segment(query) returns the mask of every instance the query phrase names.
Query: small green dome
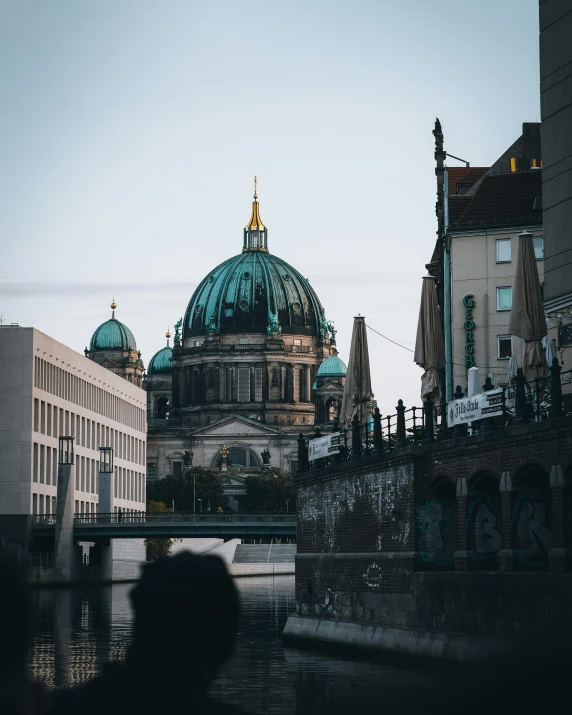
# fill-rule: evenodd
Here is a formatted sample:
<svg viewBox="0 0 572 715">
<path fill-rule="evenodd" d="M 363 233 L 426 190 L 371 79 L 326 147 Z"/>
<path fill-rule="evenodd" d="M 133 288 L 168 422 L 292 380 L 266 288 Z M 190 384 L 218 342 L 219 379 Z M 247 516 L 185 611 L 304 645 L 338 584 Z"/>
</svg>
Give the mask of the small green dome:
<svg viewBox="0 0 572 715">
<path fill-rule="evenodd" d="M 149 363 L 147 371 L 147 375 L 158 374 L 167 374 L 172 372 L 172 366 L 170 360 L 173 354 L 172 347 L 166 346 L 153 355 Z"/>
<path fill-rule="evenodd" d="M 341 377 L 345 376 L 347 372 L 347 368 L 344 362 L 338 356 L 330 356 L 321 363 L 316 376 L 319 378 L 328 377 Z"/>
<path fill-rule="evenodd" d="M 99 326 L 95 331 L 90 342 L 90 351 L 105 350 L 137 350 L 136 341 L 131 331 L 122 323 L 113 317 Z"/>
</svg>

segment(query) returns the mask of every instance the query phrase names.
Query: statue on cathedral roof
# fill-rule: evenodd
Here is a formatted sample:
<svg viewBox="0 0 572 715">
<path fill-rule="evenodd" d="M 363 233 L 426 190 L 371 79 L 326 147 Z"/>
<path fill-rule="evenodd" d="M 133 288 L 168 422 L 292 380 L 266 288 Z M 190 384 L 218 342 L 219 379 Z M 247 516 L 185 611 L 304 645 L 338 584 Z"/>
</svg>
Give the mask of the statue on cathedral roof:
<svg viewBox="0 0 572 715">
<path fill-rule="evenodd" d="M 174 328 L 175 332 L 174 339 L 174 346 L 176 347 L 180 347 L 181 345 L 181 336 L 182 318 L 181 318 L 175 323 Z"/>
<path fill-rule="evenodd" d="M 270 313 L 269 320 L 269 324 L 267 327 L 267 332 L 268 336 L 272 338 L 279 337 L 282 333 L 282 329 L 279 323 L 277 314 Z"/>
</svg>

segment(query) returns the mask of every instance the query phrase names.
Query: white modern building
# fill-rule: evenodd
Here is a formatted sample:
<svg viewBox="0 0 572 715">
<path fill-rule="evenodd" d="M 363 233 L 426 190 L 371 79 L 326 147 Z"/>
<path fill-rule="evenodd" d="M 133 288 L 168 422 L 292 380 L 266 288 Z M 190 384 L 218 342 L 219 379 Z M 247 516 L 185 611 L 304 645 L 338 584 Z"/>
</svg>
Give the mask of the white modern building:
<svg viewBox="0 0 572 715">
<path fill-rule="evenodd" d="M 75 513 L 98 513 L 98 483 L 99 447 L 110 446 L 114 448 L 114 511 L 144 512 L 146 497 L 146 392 L 138 386 L 35 329 L 13 326 L 0 326 L 0 515 L 55 514 L 57 487 L 57 449 L 59 436 L 74 436 L 75 456 Z"/>
</svg>

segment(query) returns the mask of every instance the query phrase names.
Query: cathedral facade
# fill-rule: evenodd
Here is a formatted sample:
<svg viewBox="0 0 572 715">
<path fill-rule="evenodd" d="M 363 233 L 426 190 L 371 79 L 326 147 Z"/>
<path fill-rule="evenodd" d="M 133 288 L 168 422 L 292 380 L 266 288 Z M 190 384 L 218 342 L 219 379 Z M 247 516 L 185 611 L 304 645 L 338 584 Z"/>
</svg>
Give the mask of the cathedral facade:
<svg viewBox="0 0 572 715">
<path fill-rule="evenodd" d="M 284 471 L 294 471 L 297 467 L 297 437 L 300 432 L 313 432 L 319 422 L 323 427 L 335 419 L 335 410 L 324 408 L 317 415 L 316 388 L 324 379 L 319 374 L 323 362 L 334 357 L 338 368 L 334 393 L 340 402 L 346 368 L 337 356 L 334 326 L 326 320 L 324 308 L 310 283 L 294 267 L 269 252 L 267 229 L 262 222 L 256 191 L 250 219 L 244 229 L 242 252 L 214 268 L 200 283 L 190 300 L 183 318 L 175 327 L 173 347 L 166 346 L 151 359 L 146 377 L 149 417 L 148 446 L 148 479 L 159 478 L 181 471 L 185 450 L 193 453 L 193 464 L 216 469 L 221 467 L 221 448 L 229 449 L 230 480 L 239 481 L 247 474 L 262 467 L 262 451 L 270 452 L 270 465 Z"/>
</svg>

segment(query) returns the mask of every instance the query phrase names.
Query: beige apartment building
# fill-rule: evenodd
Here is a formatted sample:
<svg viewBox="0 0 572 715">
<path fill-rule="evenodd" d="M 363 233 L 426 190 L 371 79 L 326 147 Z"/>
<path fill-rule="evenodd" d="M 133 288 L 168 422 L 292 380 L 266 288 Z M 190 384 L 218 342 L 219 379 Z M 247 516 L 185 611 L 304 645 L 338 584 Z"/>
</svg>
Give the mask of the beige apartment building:
<svg viewBox="0 0 572 715">
<path fill-rule="evenodd" d="M 543 281 L 543 243 L 542 226 L 530 225 L 509 229 L 493 229 L 455 232 L 451 234 L 451 305 L 453 384 L 465 389 L 468 368 L 474 365 L 479 368 L 484 380 L 488 374 L 495 375 L 495 385 L 508 384 L 508 361 L 511 356 L 515 356 L 520 367 L 523 363 L 525 349 L 524 340 L 515 336 L 511 336 L 508 329 L 512 299 L 512 288 L 515 276 L 519 234 L 526 230 L 532 234 L 540 280 Z"/>
<path fill-rule="evenodd" d="M 516 270 L 519 233 L 528 232 L 532 234 L 541 285 L 544 278 L 544 236 L 542 218 L 542 167 L 539 123 L 523 123 L 521 136 L 489 167 L 448 167 L 445 163 L 447 157 L 441 125 L 437 119 L 434 130 L 437 185 L 437 200 L 438 236 L 431 262 L 427 266 L 429 273 L 437 279 L 439 302 L 442 309 L 446 362 L 443 378 L 449 400 L 457 386 L 466 391 L 468 368 L 475 366 L 479 369 L 483 385 L 487 375 L 492 375 L 495 385 L 505 385 L 509 383 L 508 367 L 510 358 L 515 357 L 521 367 L 524 359 L 524 341 L 510 334 L 508 328 L 512 303 L 512 293 Z"/>
<path fill-rule="evenodd" d="M 143 389 L 35 329 L 16 326 L 0 326 L 0 515 L 55 514 L 57 488 L 58 440 L 60 436 L 74 436 L 75 456 L 75 513 L 98 513 L 98 499 L 99 446 L 111 446 L 114 450 L 114 511 L 145 512 L 146 416 L 146 394 Z"/>
</svg>

